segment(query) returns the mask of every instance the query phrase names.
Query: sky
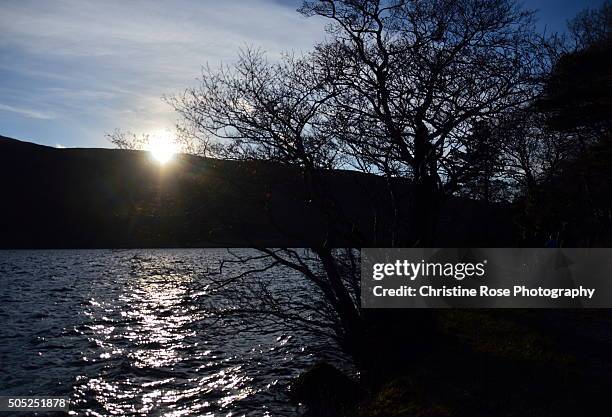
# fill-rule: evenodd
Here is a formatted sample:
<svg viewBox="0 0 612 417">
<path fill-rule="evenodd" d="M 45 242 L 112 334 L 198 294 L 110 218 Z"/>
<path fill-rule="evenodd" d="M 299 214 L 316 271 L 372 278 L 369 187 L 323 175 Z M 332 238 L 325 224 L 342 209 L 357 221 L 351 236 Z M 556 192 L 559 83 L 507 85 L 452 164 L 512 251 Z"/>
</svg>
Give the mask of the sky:
<svg viewBox="0 0 612 417">
<path fill-rule="evenodd" d="M 0 135 L 57 147 L 112 147 L 104 135 L 118 128 L 143 134 L 172 128 L 176 119 L 174 112 L 161 98 L 176 93 L 196 84 L 203 65 L 217 66 L 221 62 L 232 63 L 241 47 L 254 46 L 263 48 L 272 60 L 284 51 L 308 50 L 324 36 L 324 20 L 315 18 L 307 19 L 295 11 L 301 2 L 295 0 L 0 0 Z M 597 7 L 604 0 L 524 0 L 525 7 L 539 10 L 540 28 L 550 31 L 563 31 L 567 20 L 586 7 Z"/>
</svg>

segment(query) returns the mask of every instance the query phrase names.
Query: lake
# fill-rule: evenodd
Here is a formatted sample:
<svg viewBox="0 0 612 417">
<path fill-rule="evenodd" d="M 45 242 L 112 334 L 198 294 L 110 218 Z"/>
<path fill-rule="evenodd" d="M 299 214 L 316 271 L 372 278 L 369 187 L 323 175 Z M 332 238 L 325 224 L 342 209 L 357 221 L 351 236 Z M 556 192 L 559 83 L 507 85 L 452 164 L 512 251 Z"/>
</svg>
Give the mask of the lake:
<svg viewBox="0 0 612 417">
<path fill-rule="evenodd" d="M 293 416 L 300 412 L 287 398 L 288 381 L 326 355 L 326 341 L 297 331 L 290 332 L 281 328 L 249 328 L 248 319 L 219 322 L 203 312 L 193 300 L 197 293 L 201 299 L 208 272 L 229 254 L 223 249 L 153 250 L 66 250 L 0 251 L 0 365 L 0 395 L 27 395 L 68 396 L 71 401 L 71 414 L 82 416 L 135 415 L 194 416 L 230 415 Z M 286 270 L 278 275 L 285 286 L 301 285 L 302 280 L 294 271 Z M 229 264 L 226 273 L 241 266 Z"/>
</svg>

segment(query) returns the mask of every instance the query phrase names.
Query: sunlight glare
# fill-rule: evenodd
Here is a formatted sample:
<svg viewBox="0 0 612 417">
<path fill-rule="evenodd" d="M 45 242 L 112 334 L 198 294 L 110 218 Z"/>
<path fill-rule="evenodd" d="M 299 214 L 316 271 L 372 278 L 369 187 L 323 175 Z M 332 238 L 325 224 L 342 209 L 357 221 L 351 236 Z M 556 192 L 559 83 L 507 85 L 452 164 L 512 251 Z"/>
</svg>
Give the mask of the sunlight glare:
<svg viewBox="0 0 612 417">
<path fill-rule="evenodd" d="M 172 134 L 166 130 L 161 130 L 151 135 L 148 143 L 147 148 L 153 158 L 161 164 L 164 164 L 171 160 L 178 151 L 178 146 L 175 141 Z"/>
</svg>

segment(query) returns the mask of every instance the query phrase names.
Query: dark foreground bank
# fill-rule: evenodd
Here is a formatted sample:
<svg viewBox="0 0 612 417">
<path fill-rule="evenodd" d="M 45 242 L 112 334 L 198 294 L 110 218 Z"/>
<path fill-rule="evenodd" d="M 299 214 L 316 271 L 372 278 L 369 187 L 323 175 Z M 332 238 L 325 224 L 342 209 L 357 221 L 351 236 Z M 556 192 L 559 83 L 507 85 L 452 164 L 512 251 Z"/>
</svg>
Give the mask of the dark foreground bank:
<svg viewBox="0 0 612 417">
<path fill-rule="evenodd" d="M 547 417 L 607 416 L 610 411 L 609 401 L 612 373 L 612 314 L 607 310 L 574 311 L 544 310 L 454 310 L 437 313 L 437 338 L 430 351 L 415 354 L 408 344 L 399 349 L 381 341 L 378 352 L 377 377 L 369 379 L 363 376 L 358 383 L 329 364 L 319 364 L 296 380 L 292 390 L 295 400 L 310 405 L 310 416 L 327 417 L 349 416 L 378 417 L 534 416 Z M 395 321 L 402 332 L 409 332 L 410 325 Z"/>
</svg>

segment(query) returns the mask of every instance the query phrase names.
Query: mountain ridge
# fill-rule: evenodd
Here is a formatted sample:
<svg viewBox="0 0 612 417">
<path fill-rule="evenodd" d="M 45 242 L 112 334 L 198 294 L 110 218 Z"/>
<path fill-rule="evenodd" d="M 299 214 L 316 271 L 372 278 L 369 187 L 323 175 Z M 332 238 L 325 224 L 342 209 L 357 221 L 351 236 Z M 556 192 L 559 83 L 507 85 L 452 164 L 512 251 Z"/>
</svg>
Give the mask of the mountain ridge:
<svg viewBox="0 0 612 417">
<path fill-rule="evenodd" d="M 136 248 L 159 247 L 249 247 L 256 246 L 311 247 L 325 243 L 335 246 L 351 245 L 352 241 L 338 238 L 331 240 L 324 226 L 324 213 L 313 205 L 306 191 L 298 168 L 264 161 L 232 161 L 177 154 L 174 160 L 162 166 L 151 159 L 147 152 L 98 148 L 55 148 L 0 136 L 0 174 L 4 180 L 3 202 L 0 206 L 0 248 Z M 368 246 L 388 246 L 385 239 L 392 224 L 385 182 L 381 177 L 352 171 L 321 171 L 323 178 L 347 219 L 363 232 Z M 439 242 L 452 246 L 482 243 L 489 245 L 511 245 L 512 229 L 507 211 L 497 206 L 485 207 L 479 203 L 455 199 L 445 211 Z M 399 179 L 396 185 L 407 193 L 410 187 Z"/>
</svg>

